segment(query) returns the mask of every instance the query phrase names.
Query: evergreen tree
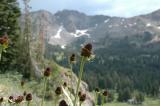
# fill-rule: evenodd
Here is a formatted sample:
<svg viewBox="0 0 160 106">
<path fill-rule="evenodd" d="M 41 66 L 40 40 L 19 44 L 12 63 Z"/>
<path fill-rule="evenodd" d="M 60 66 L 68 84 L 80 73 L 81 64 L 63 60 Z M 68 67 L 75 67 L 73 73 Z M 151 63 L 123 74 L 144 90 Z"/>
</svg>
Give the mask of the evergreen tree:
<svg viewBox="0 0 160 106">
<path fill-rule="evenodd" d="M 9 48 L 8 49 L 6 53 L 4 55 L 3 53 L 2 59 L 0 63 L 0 71 L 3 72 L 10 69 L 18 69 L 17 65 L 19 64 L 18 61 L 17 57 L 19 56 L 19 38 L 20 32 L 19 23 L 20 11 L 19 6 L 17 2 L 17 0 L 1 0 L 0 5 L 0 36 L 4 36 L 2 35 L 7 34 L 10 40 Z"/>
</svg>

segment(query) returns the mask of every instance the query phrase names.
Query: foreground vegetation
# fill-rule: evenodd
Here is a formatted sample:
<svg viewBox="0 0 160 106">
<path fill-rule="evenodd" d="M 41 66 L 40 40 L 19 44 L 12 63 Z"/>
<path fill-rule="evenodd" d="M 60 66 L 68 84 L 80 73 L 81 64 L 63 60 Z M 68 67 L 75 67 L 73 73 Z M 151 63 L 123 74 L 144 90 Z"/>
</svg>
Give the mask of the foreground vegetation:
<svg viewBox="0 0 160 106">
<path fill-rule="evenodd" d="M 0 74 L 0 79 L 1 77 L 0 82 L 1 82 L 0 87 L 0 95 L 5 97 L 6 101 L 7 102 L 8 102 L 7 99 L 11 94 L 17 94 L 15 95 L 22 94 L 24 92 L 24 88 L 22 88 L 21 84 L 20 84 L 22 76 L 18 73 L 8 73 L 4 74 Z M 160 106 L 160 99 L 148 98 L 146 96 L 144 103 L 143 101 L 142 105 L 137 105 L 140 106 Z M 25 90 L 29 92 L 33 92 L 33 90 L 37 84 L 37 82 L 35 81 L 29 81 L 31 82 L 27 82 L 24 87 L 25 87 Z M 136 105 L 131 105 L 127 103 L 123 103 L 114 101 L 113 102 L 105 104 L 104 106 L 134 106 Z M 34 93 L 33 101 L 32 101 L 30 106 L 38 106 L 38 102 L 40 101 L 40 97 L 39 99 Z M 45 106 L 53 106 L 53 101 L 48 100 L 50 101 L 45 102 L 44 105 Z M 21 103 L 24 105 L 25 106 L 25 103 Z M 39 89 L 41 89 L 40 87 Z M 7 105 L 9 106 L 9 104 Z"/>
</svg>

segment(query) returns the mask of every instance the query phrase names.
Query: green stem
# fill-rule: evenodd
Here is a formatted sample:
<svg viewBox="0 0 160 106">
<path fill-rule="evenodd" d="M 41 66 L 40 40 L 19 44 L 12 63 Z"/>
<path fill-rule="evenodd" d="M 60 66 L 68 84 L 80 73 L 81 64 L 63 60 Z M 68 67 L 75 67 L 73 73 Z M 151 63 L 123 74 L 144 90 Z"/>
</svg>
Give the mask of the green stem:
<svg viewBox="0 0 160 106">
<path fill-rule="evenodd" d="M 82 103 L 81 101 L 79 106 L 83 105 L 82 104 Z"/>
<path fill-rule="evenodd" d="M 99 104 L 98 103 L 98 97 L 99 95 L 96 91 L 95 94 L 95 105 Z"/>
<path fill-rule="evenodd" d="M 70 63 L 71 76 L 71 88 L 73 85 L 73 81 L 72 83 L 73 79 L 73 75 L 72 64 Z M 72 94 L 70 91 L 70 97 L 71 99 L 71 94 Z"/>
<path fill-rule="evenodd" d="M 76 103 L 78 95 L 80 85 L 81 79 L 83 75 L 83 70 L 85 62 L 85 58 L 84 55 L 81 59 L 80 70 L 78 82 L 76 90 L 75 100 L 74 101 L 74 105 L 72 106 L 76 106 Z"/>
<path fill-rule="evenodd" d="M 55 101 L 55 106 L 56 106 L 59 99 L 59 96 L 56 96 Z"/>
<path fill-rule="evenodd" d="M 45 76 L 44 80 L 44 84 L 43 88 L 44 86 L 43 90 L 44 88 L 43 95 L 41 105 L 42 106 L 43 106 L 45 95 L 46 91 L 46 87 L 47 79 Z"/>
<path fill-rule="evenodd" d="M 103 95 L 102 96 L 102 101 L 101 106 L 104 106 L 104 101 L 105 99 Z"/>
<path fill-rule="evenodd" d="M 28 106 L 30 106 L 30 102 L 28 100 L 27 105 Z"/>
</svg>

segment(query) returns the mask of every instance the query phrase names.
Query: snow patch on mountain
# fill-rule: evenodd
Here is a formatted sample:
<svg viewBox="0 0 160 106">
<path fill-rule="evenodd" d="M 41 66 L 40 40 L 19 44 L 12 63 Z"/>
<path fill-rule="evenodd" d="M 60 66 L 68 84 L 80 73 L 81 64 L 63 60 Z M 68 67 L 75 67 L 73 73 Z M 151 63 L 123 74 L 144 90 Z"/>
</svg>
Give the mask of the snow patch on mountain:
<svg viewBox="0 0 160 106">
<path fill-rule="evenodd" d="M 111 19 L 108 19 L 103 22 L 105 23 L 109 22 L 109 20 Z"/>
<path fill-rule="evenodd" d="M 146 26 L 147 27 L 153 26 L 150 24 L 152 23 L 147 23 Z"/>
<path fill-rule="evenodd" d="M 86 29 L 82 30 L 76 30 L 76 32 L 74 33 L 69 33 L 73 36 L 76 37 L 80 37 L 85 35 L 89 37 L 90 35 L 88 32 L 87 34 L 88 30 Z"/>
<path fill-rule="evenodd" d="M 57 32 L 55 36 L 54 34 L 54 38 L 61 39 L 60 33 L 62 32 L 63 28 L 63 26 L 61 26 Z"/>
<path fill-rule="evenodd" d="M 65 49 L 66 47 L 66 45 L 61 45 L 61 49 Z"/>
<path fill-rule="evenodd" d="M 150 43 L 159 42 L 160 42 L 160 36 L 155 36 L 150 42 Z"/>
<path fill-rule="evenodd" d="M 160 26 L 158 26 L 157 29 L 160 29 Z"/>
</svg>

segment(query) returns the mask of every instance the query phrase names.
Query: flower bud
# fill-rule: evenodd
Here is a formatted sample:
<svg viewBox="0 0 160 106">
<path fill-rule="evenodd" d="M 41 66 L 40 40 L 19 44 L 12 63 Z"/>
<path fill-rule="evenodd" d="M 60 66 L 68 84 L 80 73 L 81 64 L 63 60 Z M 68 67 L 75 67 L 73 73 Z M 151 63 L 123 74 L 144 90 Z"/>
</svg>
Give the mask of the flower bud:
<svg viewBox="0 0 160 106">
<path fill-rule="evenodd" d="M 67 87 L 67 83 L 65 81 L 63 85 L 65 87 Z"/>
<path fill-rule="evenodd" d="M 2 103 L 4 99 L 3 98 L 2 96 L 0 99 L 0 103 Z"/>
<path fill-rule="evenodd" d="M 60 96 L 58 95 L 62 94 L 62 88 L 61 87 L 57 87 L 55 91 L 56 95 Z"/>
<path fill-rule="evenodd" d="M 24 99 L 24 97 L 23 96 L 19 96 L 13 101 L 18 104 L 22 102 Z"/>
<path fill-rule="evenodd" d="M 80 90 L 78 93 L 79 98 L 82 94 L 82 92 Z"/>
<path fill-rule="evenodd" d="M 48 66 L 48 68 L 46 68 L 45 72 L 44 70 L 44 75 L 45 77 L 49 77 L 51 74 L 51 70 Z"/>
<path fill-rule="evenodd" d="M 99 88 L 97 88 L 96 87 L 95 92 L 99 92 Z"/>
<path fill-rule="evenodd" d="M 10 96 L 8 100 L 8 103 L 13 103 L 13 101 L 14 97 L 12 96 Z"/>
<path fill-rule="evenodd" d="M 86 94 L 82 94 L 79 99 L 81 101 L 79 102 L 84 102 L 86 99 Z"/>
<path fill-rule="evenodd" d="M 68 106 L 68 105 L 65 100 L 61 100 L 59 104 L 59 106 Z"/>
<path fill-rule="evenodd" d="M 106 89 L 103 93 L 103 96 L 108 96 L 108 91 Z"/>
<path fill-rule="evenodd" d="M 70 58 L 70 63 L 75 63 L 76 62 L 75 55 L 76 54 L 72 54 Z"/>
<path fill-rule="evenodd" d="M 26 101 L 31 101 L 32 99 L 32 94 L 30 93 L 26 95 Z"/>
<path fill-rule="evenodd" d="M 82 48 L 81 52 L 81 56 L 88 57 L 90 57 L 92 53 L 91 54 L 92 46 L 89 42 L 88 44 L 87 44 Z"/>
<path fill-rule="evenodd" d="M 5 35 L 1 37 L 0 40 L 0 44 L 1 44 L 4 45 L 2 44 L 8 45 L 8 37 L 9 36 Z"/>
</svg>

